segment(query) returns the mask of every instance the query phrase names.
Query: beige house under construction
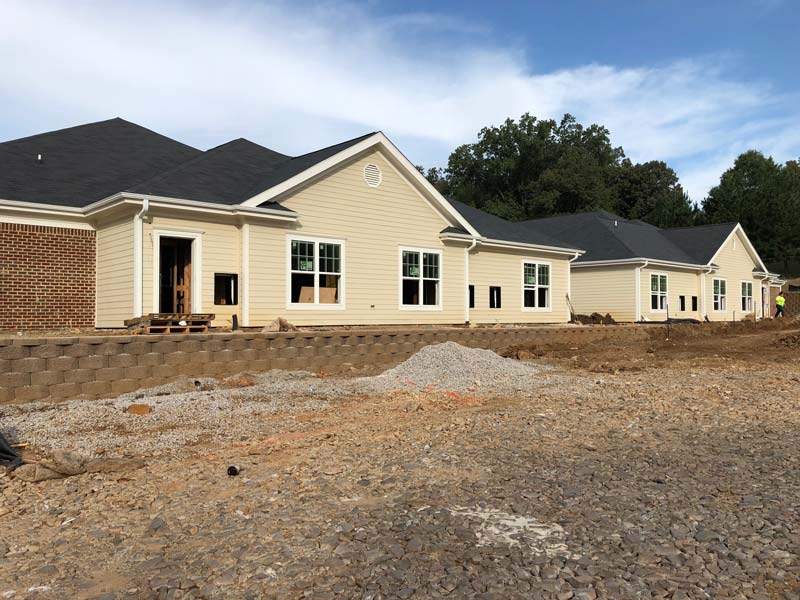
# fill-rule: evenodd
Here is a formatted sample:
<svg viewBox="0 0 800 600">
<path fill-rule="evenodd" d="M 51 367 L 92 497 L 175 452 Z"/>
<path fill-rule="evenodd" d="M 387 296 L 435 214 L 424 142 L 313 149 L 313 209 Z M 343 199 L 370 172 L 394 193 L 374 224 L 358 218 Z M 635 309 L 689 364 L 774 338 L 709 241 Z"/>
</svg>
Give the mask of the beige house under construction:
<svg viewBox="0 0 800 600">
<path fill-rule="evenodd" d="M 151 313 L 214 313 L 217 325 L 261 326 L 281 316 L 298 325 L 444 324 L 483 323 L 553 323 L 569 321 L 570 261 L 581 255 L 580 249 L 443 198 L 382 133 L 373 133 L 298 157 L 287 156 L 241 138 L 203 152 L 119 118 L 0 143 L 0 237 L 3 267 L 0 303 L 0 329 L 122 327 L 125 320 Z"/>
<path fill-rule="evenodd" d="M 668 318 L 722 321 L 769 317 L 771 308 L 770 290 L 783 284 L 776 274 L 770 274 L 740 224 L 732 223 L 687 228 L 661 229 L 641 221 L 631 221 L 607 212 L 593 212 L 529 221 L 523 224 L 532 232 L 544 231 L 567 245 L 572 242 L 587 251 L 571 263 L 571 301 L 578 314 L 611 314 L 616 321 L 663 321 Z"/>
</svg>

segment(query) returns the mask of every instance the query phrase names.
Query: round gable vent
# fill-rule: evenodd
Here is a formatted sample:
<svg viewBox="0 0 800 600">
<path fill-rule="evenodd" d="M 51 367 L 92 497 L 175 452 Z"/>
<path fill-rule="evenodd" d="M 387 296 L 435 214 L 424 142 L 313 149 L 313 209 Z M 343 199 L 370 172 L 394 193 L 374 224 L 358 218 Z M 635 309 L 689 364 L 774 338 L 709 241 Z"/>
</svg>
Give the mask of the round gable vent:
<svg viewBox="0 0 800 600">
<path fill-rule="evenodd" d="M 368 163 L 364 168 L 364 179 L 367 185 L 371 187 L 377 188 L 381 184 L 382 180 L 382 173 L 379 167 L 372 163 Z"/>
</svg>

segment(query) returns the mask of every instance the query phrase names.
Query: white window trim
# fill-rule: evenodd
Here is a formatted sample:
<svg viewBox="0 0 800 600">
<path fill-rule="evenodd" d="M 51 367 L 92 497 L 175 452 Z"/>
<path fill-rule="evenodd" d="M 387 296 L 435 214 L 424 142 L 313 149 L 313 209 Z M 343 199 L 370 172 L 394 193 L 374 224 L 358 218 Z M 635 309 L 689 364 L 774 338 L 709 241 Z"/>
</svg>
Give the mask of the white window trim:
<svg viewBox="0 0 800 600">
<path fill-rule="evenodd" d="M 443 254 L 442 249 L 418 247 L 400 246 L 398 253 L 398 304 L 399 310 L 408 311 L 420 311 L 427 312 L 443 310 L 444 274 Z M 416 252 L 420 253 L 420 283 L 423 279 L 422 275 L 423 271 L 422 253 L 437 254 L 439 258 L 439 287 L 437 297 L 437 305 L 403 305 L 403 251 L 408 252 Z M 420 303 L 422 300 L 422 288 L 420 285 Z"/>
<path fill-rule="evenodd" d="M 552 312 L 553 298 L 553 268 L 551 262 L 532 258 L 525 258 L 521 260 L 521 274 L 522 280 L 521 289 L 520 304 L 522 312 Z M 526 287 L 525 286 L 525 264 L 532 264 L 536 265 L 536 270 L 537 284 L 534 289 L 538 289 L 538 265 L 547 265 L 549 270 L 549 275 L 550 283 L 546 286 L 549 290 L 547 307 L 526 307 L 524 299 Z"/>
<path fill-rule="evenodd" d="M 286 236 L 286 258 L 285 262 L 286 278 L 286 310 L 294 311 L 345 310 L 346 306 L 346 296 L 345 292 L 346 286 L 346 245 L 345 240 L 336 238 L 293 233 Z M 315 283 L 315 303 L 292 303 L 291 298 L 291 281 L 292 277 L 291 260 L 291 245 L 293 241 L 315 243 L 314 269 Z M 340 244 L 340 302 L 336 304 L 320 304 L 318 279 L 319 273 L 319 243 Z"/>
<path fill-rule="evenodd" d="M 152 308 L 153 313 L 160 313 L 160 283 L 159 279 L 160 267 L 160 241 L 161 237 L 188 239 L 192 239 L 192 250 L 191 313 L 199 313 L 203 312 L 202 303 L 203 292 L 202 287 L 202 231 L 155 229 L 151 230 L 151 237 L 153 244 L 153 262 L 152 269 L 153 273 Z"/>
<path fill-rule="evenodd" d="M 651 272 L 649 274 L 650 276 L 648 282 L 648 312 L 665 314 L 668 312 L 669 302 L 669 274 L 664 272 Z M 667 285 L 666 289 L 663 293 L 659 291 L 657 294 L 665 297 L 665 309 L 652 309 L 652 297 L 654 293 L 652 290 L 652 276 L 662 277 L 662 276 L 666 277 Z"/>
<path fill-rule="evenodd" d="M 728 312 L 727 305 L 727 279 L 723 278 L 712 278 L 712 313 L 723 313 Z M 715 301 L 714 284 L 716 281 L 725 282 L 725 294 L 719 294 L 719 298 L 724 298 L 724 308 L 714 308 Z"/>
<path fill-rule="evenodd" d="M 756 286 L 753 281 L 749 280 L 740 280 L 740 307 L 741 305 L 741 299 L 747 298 L 741 294 L 741 290 L 742 284 L 750 284 L 750 289 L 751 295 L 749 296 L 751 305 L 749 310 L 744 310 L 745 314 L 755 313 L 755 307 L 756 307 L 754 294 Z"/>
</svg>

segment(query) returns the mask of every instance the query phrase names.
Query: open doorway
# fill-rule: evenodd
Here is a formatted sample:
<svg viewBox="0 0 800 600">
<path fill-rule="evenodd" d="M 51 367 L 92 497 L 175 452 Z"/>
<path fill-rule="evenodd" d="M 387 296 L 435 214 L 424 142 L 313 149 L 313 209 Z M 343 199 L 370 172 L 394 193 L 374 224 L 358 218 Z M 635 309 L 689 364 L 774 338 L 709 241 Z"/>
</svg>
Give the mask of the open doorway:
<svg viewBox="0 0 800 600">
<path fill-rule="evenodd" d="M 159 277 L 160 284 L 159 309 L 160 313 L 191 313 L 192 309 L 192 239 L 161 237 L 159 241 L 160 270 Z"/>
</svg>

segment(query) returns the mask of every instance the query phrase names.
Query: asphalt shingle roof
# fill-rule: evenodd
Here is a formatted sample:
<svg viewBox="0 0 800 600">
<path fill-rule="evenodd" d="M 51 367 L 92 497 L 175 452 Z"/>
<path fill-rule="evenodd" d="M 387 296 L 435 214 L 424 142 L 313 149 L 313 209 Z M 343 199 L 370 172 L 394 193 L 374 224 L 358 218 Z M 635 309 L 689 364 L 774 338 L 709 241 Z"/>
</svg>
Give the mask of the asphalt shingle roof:
<svg viewBox="0 0 800 600">
<path fill-rule="evenodd" d="M 697 262 L 705 264 L 710 261 L 737 225 L 736 223 L 725 223 L 712 225 L 662 230 L 663 235 L 675 244 L 679 246 Z"/>
<path fill-rule="evenodd" d="M 523 223 L 511 222 L 488 213 L 458 201 L 452 199 L 448 201 L 470 225 L 482 236 L 490 239 L 571 249 L 583 248 L 581 246 L 575 245 L 568 241 L 560 240 L 555 237 L 541 231 L 531 230 L 523 226 Z"/>
<path fill-rule="evenodd" d="M 296 157 L 288 156 L 241 138 L 203 152 L 120 118 L 116 118 L 0 143 L 0 199 L 74 207 L 82 207 L 120 192 L 131 192 L 221 204 L 236 205 L 300 173 L 374 134 L 370 133 L 335 145 Z M 280 204 L 268 202 L 263 205 L 281 210 Z M 43 161 L 36 161 L 41 153 Z"/>
<path fill-rule="evenodd" d="M 201 155 L 201 151 L 123 119 L 117 118 L 0 143 L 0 199 L 39 203 L 71 207 L 81 207 L 124 190 L 133 185 Z M 41 164 L 36 160 L 42 154 Z"/>
<path fill-rule="evenodd" d="M 124 190 L 144 194 L 194 200 L 204 202 L 233 205 L 238 204 L 254 195 L 252 191 L 264 174 L 291 159 L 289 157 L 244 139 L 240 138 L 211 149 L 173 169 Z"/>
</svg>

